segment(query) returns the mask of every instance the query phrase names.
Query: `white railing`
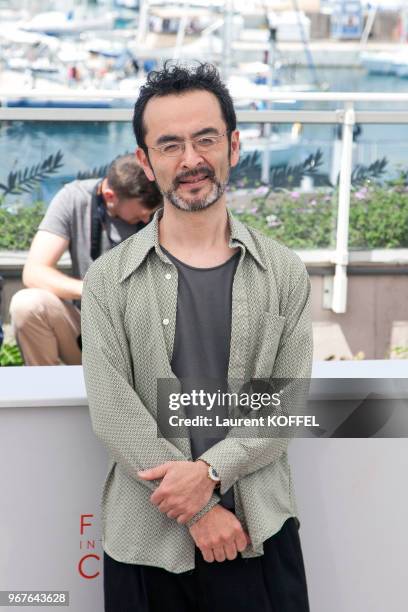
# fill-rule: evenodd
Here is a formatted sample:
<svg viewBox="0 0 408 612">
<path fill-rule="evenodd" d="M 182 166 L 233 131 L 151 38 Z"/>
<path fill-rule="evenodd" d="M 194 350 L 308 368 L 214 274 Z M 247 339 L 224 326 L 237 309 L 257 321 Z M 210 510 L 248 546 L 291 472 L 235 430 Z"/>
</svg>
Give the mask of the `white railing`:
<svg viewBox="0 0 408 612">
<path fill-rule="evenodd" d="M 255 95 L 250 92 L 251 99 L 262 99 L 273 103 L 281 101 L 330 102 L 339 104 L 339 108 L 328 110 L 287 110 L 237 111 L 238 123 L 272 123 L 279 124 L 296 123 L 337 124 L 342 125 L 341 164 L 339 178 L 339 187 L 336 244 L 331 263 L 335 264 L 331 309 L 337 313 L 346 313 L 347 291 L 347 268 L 349 261 L 348 236 L 352 162 L 353 130 L 355 124 L 399 124 L 408 123 L 408 111 L 392 110 L 392 104 L 408 104 L 408 94 L 352 92 L 280 92 Z M 131 122 L 133 112 L 131 108 L 83 108 L 7 108 L 7 101 L 24 97 L 40 100 L 123 100 L 136 99 L 137 93 L 122 92 L 107 90 L 67 90 L 49 93 L 40 91 L 0 91 L 0 120 L 54 121 Z M 385 111 L 356 109 L 355 105 L 362 102 L 367 103 L 390 103 L 390 110 Z"/>
</svg>

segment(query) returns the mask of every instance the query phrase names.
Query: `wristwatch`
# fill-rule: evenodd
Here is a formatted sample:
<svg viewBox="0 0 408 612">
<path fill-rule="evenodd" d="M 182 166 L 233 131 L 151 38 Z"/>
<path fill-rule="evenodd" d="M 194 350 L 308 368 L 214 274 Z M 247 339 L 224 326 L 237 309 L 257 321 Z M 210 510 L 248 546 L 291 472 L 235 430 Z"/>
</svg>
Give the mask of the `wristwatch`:
<svg viewBox="0 0 408 612">
<path fill-rule="evenodd" d="M 221 483 L 221 480 L 219 475 L 215 468 L 208 463 L 202 459 L 199 460 L 202 461 L 207 464 L 208 468 L 207 475 L 209 479 L 215 483 L 215 488 L 219 488 Z"/>
</svg>

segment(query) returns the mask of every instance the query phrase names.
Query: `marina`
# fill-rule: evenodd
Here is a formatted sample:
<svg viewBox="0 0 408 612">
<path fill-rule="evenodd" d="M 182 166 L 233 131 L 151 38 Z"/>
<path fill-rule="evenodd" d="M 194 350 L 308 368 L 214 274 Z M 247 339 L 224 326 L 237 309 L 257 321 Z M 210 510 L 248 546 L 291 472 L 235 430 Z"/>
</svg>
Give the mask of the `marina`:
<svg viewBox="0 0 408 612">
<path fill-rule="evenodd" d="M 0 9 L 0 91 L 21 92 L 20 96 L 9 100 L 2 94 L 2 106 L 56 106 L 49 98 L 51 93 L 67 94 L 65 101 L 60 95 L 58 105 L 81 106 L 81 92 L 99 90 L 129 92 L 129 100 L 120 104 L 130 105 L 148 71 L 167 59 L 189 61 L 199 58 L 213 62 L 219 66 L 227 80 L 236 100 L 247 98 L 254 102 L 266 102 L 268 91 L 286 91 L 325 90 L 337 79 L 322 78 L 321 69 L 360 68 L 368 74 L 394 75 L 403 78 L 407 77 L 407 54 L 403 43 L 406 27 L 399 24 L 399 44 L 372 37 L 380 12 L 368 12 L 365 28 L 355 26 L 353 31 L 340 28 L 340 3 L 334 4 L 332 13 L 316 12 L 317 3 L 304 2 L 305 8 L 315 6 L 315 12 L 307 13 L 299 8 L 303 3 L 295 2 L 281 2 L 258 3 L 228 2 L 160 2 L 153 0 L 144 0 L 129 7 L 117 4 L 90 6 L 73 4 L 71 10 L 50 10 L 32 14 L 22 9 Z M 347 23 L 361 23 L 361 2 L 348 2 L 341 11 L 353 11 L 347 18 Z M 43 99 L 31 100 L 29 91 L 44 91 Z M 116 103 L 105 101 L 103 108 L 115 107 Z M 72 90 L 77 93 L 75 102 L 68 95 Z"/>
</svg>

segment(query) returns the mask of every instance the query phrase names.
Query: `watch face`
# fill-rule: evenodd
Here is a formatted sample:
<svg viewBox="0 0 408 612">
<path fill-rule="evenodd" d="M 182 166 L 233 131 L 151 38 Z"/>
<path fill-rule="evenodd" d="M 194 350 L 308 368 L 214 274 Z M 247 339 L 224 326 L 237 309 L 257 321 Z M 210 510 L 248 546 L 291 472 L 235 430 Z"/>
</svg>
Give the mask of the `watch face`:
<svg viewBox="0 0 408 612">
<path fill-rule="evenodd" d="M 216 470 L 214 469 L 216 468 L 211 467 L 211 475 L 213 479 L 218 481 L 219 479 L 220 481 L 220 478 Z"/>
</svg>

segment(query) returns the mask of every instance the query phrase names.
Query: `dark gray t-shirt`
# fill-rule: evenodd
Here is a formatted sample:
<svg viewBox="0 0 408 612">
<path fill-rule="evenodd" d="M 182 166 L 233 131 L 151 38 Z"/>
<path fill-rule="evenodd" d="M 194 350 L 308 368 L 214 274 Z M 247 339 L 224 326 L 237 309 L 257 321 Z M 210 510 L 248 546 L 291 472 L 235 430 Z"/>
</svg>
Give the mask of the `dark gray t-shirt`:
<svg viewBox="0 0 408 612">
<path fill-rule="evenodd" d="M 91 248 L 91 202 L 93 189 L 101 179 L 89 179 L 87 180 L 76 180 L 65 185 L 53 198 L 38 228 L 61 236 L 69 240 L 69 250 L 72 262 L 73 277 L 83 279 L 89 267 L 93 261 L 90 254 Z M 106 218 L 106 231 L 102 230 L 101 254 L 112 248 L 108 236 L 116 243 L 124 240 L 136 232 L 139 224 L 129 224 L 118 217 L 110 217 L 107 213 Z M 79 300 L 73 301 L 79 306 Z"/>
<path fill-rule="evenodd" d="M 193 389 L 203 389 L 207 392 L 227 391 L 227 387 L 231 326 L 232 288 L 233 280 L 240 253 L 239 251 L 223 264 L 210 268 L 197 268 L 180 261 L 165 249 L 161 248 L 178 269 L 178 289 L 176 323 L 174 346 L 171 366 L 174 373 L 182 382 L 183 392 L 189 392 Z M 190 427 L 192 456 L 194 460 L 226 435 L 227 431 L 218 427 L 214 433 L 219 437 L 204 437 L 205 429 Z M 221 504 L 230 509 L 234 508 L 233 488 L 221 497 Z M 201 407 L 195 410 L 191 407 L 186 407 L 187 416 L 205 413 Z M 227 411 L 220 408 L 217 413 L 221 416 L 227 416 Z"/>
</svg>

